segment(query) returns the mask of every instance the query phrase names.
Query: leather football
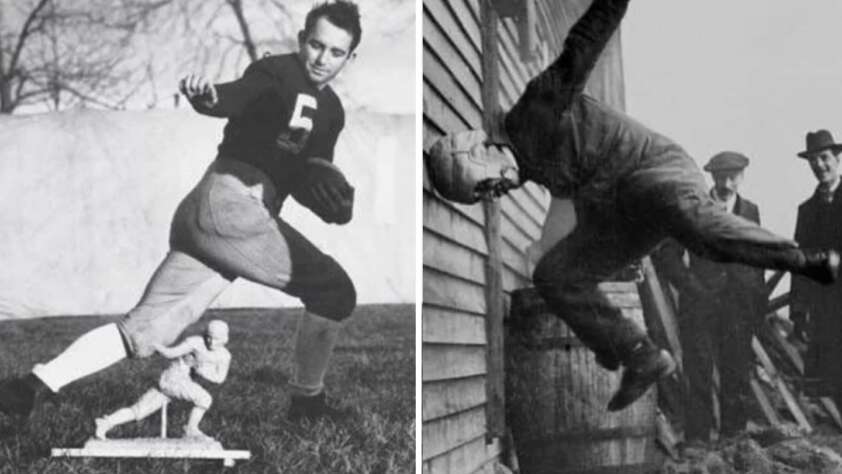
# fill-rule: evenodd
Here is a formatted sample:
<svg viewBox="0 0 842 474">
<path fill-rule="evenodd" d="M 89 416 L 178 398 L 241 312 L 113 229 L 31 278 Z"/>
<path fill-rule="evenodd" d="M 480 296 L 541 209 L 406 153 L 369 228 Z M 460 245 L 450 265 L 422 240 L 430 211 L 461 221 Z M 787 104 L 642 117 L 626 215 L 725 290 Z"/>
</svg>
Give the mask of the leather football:
<svg viewBox="0 0 842 474">
<path fill-rule="evenodd" d="M 301 178 L 291 194 L 295 200 L 309 209 L 326 223 L 345 224 L 351 221 L 353 213 L 354 190 L 338 167 L 327 160 L 320 158 L 309 158 L 304 165 Z"/>
</svg>

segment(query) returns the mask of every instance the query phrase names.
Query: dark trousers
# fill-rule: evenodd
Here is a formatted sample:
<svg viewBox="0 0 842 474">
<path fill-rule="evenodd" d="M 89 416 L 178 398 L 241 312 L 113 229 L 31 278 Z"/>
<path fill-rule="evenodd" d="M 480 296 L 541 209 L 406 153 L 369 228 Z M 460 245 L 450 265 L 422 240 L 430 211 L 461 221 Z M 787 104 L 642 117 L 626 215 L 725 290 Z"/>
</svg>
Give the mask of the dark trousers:
<svg viewBox="0 0 842 474">
<path fill-rule="evenodd" d="M 695 254 L 714 261 L 742 263 L 756 267 L 798 271 L 803 267 L 803 256 L 791 240 L 778 236 L 752 222 L 725 211 L 711 200 L 703 176 L 694 161 L 680 148 L 676 147 L 653 156 L 643 157 L 638 167 L 617 180 L 603 196 L 576 204 L 577 226 L 570 234 L 552 248 L 539 262 L 533 275 L 534 283 L 551 309 L 568 324 L 577 336 L 593 351 L 625 363 L 633 346 L 647 339 L 645 329 L 623 317 L 619 309 L 613 307 L 598 290 L 597 285 L 646 255 L 664 238 L 673 237 Z"/>
<path fill-rule="evenodd" d="M 679 326 L 686 380 L 685 393 L 685 440 L 708 441 L 714 422 L 713 395 L 718 398 L 720 413 L 720 432 L 723 437 L 732 436 L 745 428 L 751 397 L 750 376 L 753 360 L 751 341 L 756 326 L 752 322 L 754 315 L 741 312 L 732 305 L 724 304 L 730 296 L 726 295 L 720 302 L 716 296 L 711 295 L 706 301 L 690 301 L 683 305 Z M 719 392 L 714 394 L 714 366 L 719 371 Z"/>
</svg>

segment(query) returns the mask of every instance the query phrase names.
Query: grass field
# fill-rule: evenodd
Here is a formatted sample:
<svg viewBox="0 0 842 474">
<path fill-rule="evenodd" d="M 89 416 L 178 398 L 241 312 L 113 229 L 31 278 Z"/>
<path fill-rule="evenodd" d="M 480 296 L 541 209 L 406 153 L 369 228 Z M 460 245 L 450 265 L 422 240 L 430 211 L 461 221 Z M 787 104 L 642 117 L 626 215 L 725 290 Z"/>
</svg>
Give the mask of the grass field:
<svg viewBox="0 0 842 474">
<path fill-rule="evenodd" d="M 284 385 L 291 371 L 295 325 L 300 309 L 278 310 L 253 309 L 210 311 L 201 322 L 185 331 L 186 335 L 199 333 L 207 319 L 214 317 L 228 321 L 231 328 L 230 347 L 233 358 L 228 380 L 214 392 L 214 403 L 201 425 L 204 431 L 217 437 L 227 449 L 249 449 L 253 457 L 224 472 L 291 473 L 414 473 L 414 307 L 410 305 L 372 305 L 359 307 L 345 328 L 327 376 L 328 395 L 340 405 L 352 407 L 355 416 L 343 423 L 291 424 L 284 420 L 289 399 Z M 93 418 L 133 402 L 154 383 L 166 363 L 160 356 L 147 359 L 123 362 L 63 389 L 59 397 L 40 406 L 25 424 L 0 415 L 0 473 L 133 473 L 222 472 L 222 461 L 172 460 L 50 459 L 51 447 L 81 447 L 93 432 Z M 81 333 L 115 318 L 99 317 L 61 317 L 43 319 L 0 322 L 0 378 L 28 371 L 34 363 L 53 357 Z M 160 418 L 156 414 L 142 422 L 125 424 L 109 433 L 110 438 L 157 436 Z M 179 436 L 190 406 L 174 402 L 168 411 L 170 437 Z"/>
</svg>

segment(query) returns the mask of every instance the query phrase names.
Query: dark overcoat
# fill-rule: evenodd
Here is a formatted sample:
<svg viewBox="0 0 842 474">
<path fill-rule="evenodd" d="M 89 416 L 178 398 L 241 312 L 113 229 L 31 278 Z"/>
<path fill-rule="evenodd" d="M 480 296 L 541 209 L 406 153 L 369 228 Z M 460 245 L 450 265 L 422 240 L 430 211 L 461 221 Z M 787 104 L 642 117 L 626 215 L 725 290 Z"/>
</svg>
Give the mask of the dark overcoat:
<svg viewBox="0 0 842 474">
<path fill-rule="evenodd" d="M 829 286 L 821 285 L 802 277 L 795 276 L 792 282 L 791 291 L 793 312 L 805 311 L 809 313 L 809 328 L 810 342 L 805 362 L 805 375 L 809 378 L 817 378 L 821 382 L 817 389 L 825 394 L 839 396 L 842 392 L 842 278 Z M 799 206 L 795 234 L 795 240 L 803 247 L 833 248 L 842 252 L 842 186 L 838 186 L 830 204 L 817 193 Z"/>
</svg>

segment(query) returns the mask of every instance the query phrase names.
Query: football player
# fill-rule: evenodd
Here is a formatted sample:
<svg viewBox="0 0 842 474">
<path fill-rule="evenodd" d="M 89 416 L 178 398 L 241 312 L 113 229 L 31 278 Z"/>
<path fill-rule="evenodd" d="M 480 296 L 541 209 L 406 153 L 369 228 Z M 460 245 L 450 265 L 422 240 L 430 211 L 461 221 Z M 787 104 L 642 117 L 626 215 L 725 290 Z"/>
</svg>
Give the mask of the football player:
<svg viewBox="0 0 842 474">
<path fill-rule="evenodd" d="M 239 276 L 300 298 L 307 310 L 299 322 L 294 356 L 295 371 L 290 383 L 292 398 L 288 414 L 291 419 L 337 418 L 349 414 L 326 403 L 323 381 L 343 320 L 350 316 L 356 305 L 356 289 L 344 269 L 278 216 L 283 203 L 290 194 L 328 223 L 346 223 L 351 219 L 354 190 L 332 163 L 335 143 L 345 121 L 343 107 L 328 83 L 353 59 L 362 34 L 358 6 L 349 0 L 335 0 L 313 6 L 298 37 L 299 53 L 263 57 L 249 66 L 239 80 L 217 85 L 194 73 L 180 80 L 179 88 L 199 113 L 228 119 L 217 156 L 201 180 L 176 209 L 170 232 L 170 250 L 152 276 L 139 303 L 117 323 L 104 325 L 81 336 L 56 358 L 36 366 L 29 375 L 0 382 L 0 412 L 28 415 L 43 393 L 58 392 L 66 385 L 129 357 L 148 357 L 159 347 L 171 345 L 188 325 L 194 322 L 228 284 Z"/>
<path fill-rule="evenodd" d="M 621 385 L 608 404 L 609 411 L 622 410 L 643 395 L 655 381 L 672 373 L 676 365 L 670 355 L 653 344 L 643 328 L 626 318 L 598 290 L 598 284 L 649 253 L 660 241 L 671 235 L 701 257 L 720 262 L 737 262 L 757 267 L 787 270 L 827 283 L 838 276 L 839 254 L 832 250 L 800 249 L 796 243 L 772 233 L 751 222 L 722 210 L 710 197 L 703 175 L 691 157 L 676 143 L 584 94 L 584 86 L 599 56 L 625 14 L 629 0 L 595 0 L 567 35 L 562 53 L 547 69 L 530 81 L 523 94 L 490 136 L 478 130 L 449 134 L 430 148 L 429 174 L 434 187 L 447 199 L 468 203 L 500 195 L 530 180 L 547 188 L 553 197 L 548 216 L 561 215 L 567 198 L 574 201 L 578 225 L 540 259 L 533 274 L 534 284 L 552 309 L 596 355 L 597 361 L 608 370 L 624 369 Z"/>
</svg>

